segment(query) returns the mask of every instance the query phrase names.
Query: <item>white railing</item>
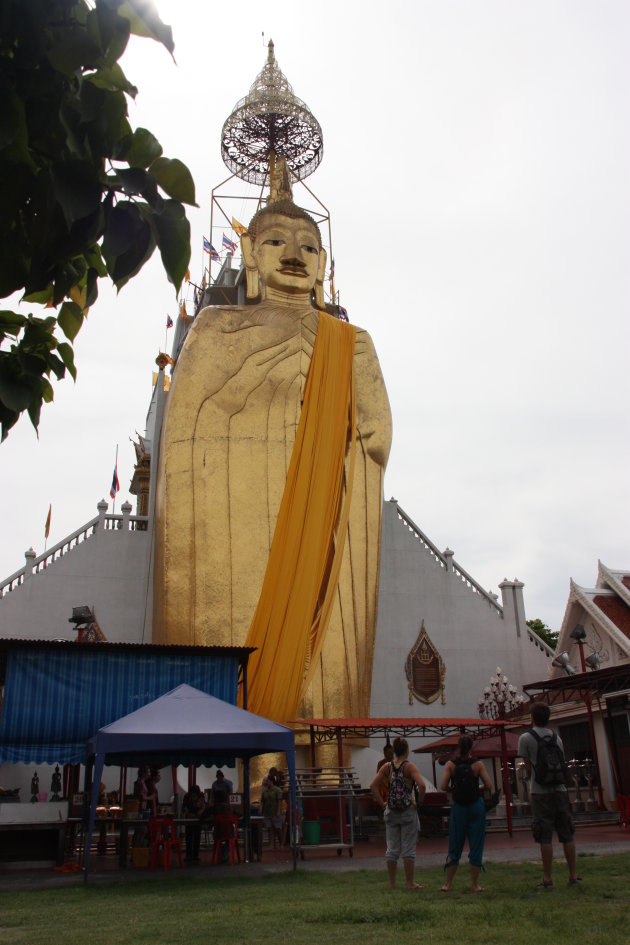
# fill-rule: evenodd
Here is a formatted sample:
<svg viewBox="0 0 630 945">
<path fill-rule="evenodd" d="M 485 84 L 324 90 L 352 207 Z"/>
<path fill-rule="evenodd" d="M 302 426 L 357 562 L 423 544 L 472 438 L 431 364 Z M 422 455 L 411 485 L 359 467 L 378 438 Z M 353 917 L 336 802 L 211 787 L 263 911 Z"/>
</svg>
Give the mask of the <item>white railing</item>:
<svg viewBox="0 0 630 945">
<path fill-rule="evenodd" d="M 0 583 L 0 600 L 8 594 L 23 584 L 26 579 L 47 569 L 57 560 L 65 556 L 80 545 L 94 536 L 100 528 L 105 531 L 146 531 L 148 520 L 147 516 L 132 516 L 127 512 L 120 514 L 106 514 L 99 504 L 99 515 L 94 518 L 71 534 L 37 557 L 33 551 L 25 553 L 26 564 Z"/>
<path fill-rule="evenodd" d="M 453 560 L 449 563 L 446 556 L 440 551 L 422 531 L 406 514 L 397 504 L 397 513 L 399 518 L 422 544 L 438 565 L 446 570 L 452 570 L 472 592 L 483 597 L 490 606 L 496 611 L 499 616 L 503 617 L 503 608 L 493 596 L 482 588 L 466 571 Z"/>
<path fill-rule="evenodd" d="M 528 627 L 527 628 L 527 633 L 529 641 L 535 645 L 548 659 L 553 659 L 555 655 L 555 649 L 552 648 Z"/>
</svg>

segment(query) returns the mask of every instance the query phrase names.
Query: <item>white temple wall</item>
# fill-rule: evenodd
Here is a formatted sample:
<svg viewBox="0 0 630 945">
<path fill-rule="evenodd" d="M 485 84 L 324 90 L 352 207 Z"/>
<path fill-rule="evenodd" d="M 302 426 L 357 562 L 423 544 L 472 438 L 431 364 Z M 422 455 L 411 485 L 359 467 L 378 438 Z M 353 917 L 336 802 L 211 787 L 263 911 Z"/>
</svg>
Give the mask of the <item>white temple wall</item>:
<svg viewBox="0 0 630 945">
<path fill-rule="evenodd" d="M 62 556 L 47 563 L 45 569 L 29 574 L 23 582 L 0 599 L 0 637 L 34 639 L 75 639 L 75 627 L 68 622 L 74 606 L 86 605 L 93 608 L 100 627 L 109 642 L 141 642 L 147 542 L 147 532 L 124 529 L 99 529 Z"/>
<path fill-rule="evenodd" d="M 547 676 L 549 660 L 530 640 L 524 617 L 521 582 L 509 582 L 503 587 L 504 599 L 516 600 L 516 607 L 497 608 L 482 594 L 472 589 L 452 566 L 452 553 L 448 552 L 440 561 L 397 515 L 397 502 L 384 502 L 378 613 L 371 698 L 371 717 L 478 717 L 478 701 L 498 665 L 515 686 Z M 408 654 L 416 642 L 423 619 L 428 635 L 445 663 L 444 705 L 440 697 L 429 705 L 414 699 L 410 706 L 405 667 Z M 522 610 L 518 635 L 515 610 Z"/>
</svg>

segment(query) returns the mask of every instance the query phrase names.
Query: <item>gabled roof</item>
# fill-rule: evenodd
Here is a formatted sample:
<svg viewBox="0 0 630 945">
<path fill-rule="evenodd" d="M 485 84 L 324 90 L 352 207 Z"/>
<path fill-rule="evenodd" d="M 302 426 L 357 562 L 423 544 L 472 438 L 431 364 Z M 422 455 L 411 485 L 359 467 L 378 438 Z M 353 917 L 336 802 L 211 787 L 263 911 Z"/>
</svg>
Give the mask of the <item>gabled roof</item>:
<svg viewBox="0 0 630 945">
<path fill-rule="evenodd" d="M 600 561 L 598 561 L 598 576 L 597 587 L 610 587 L 630 608 L 630 571 L 622 571 L 608 568 Z"/>
<path fill-rule="evenodd" d="M 626 658 L 630 658 L 630 589 L 623 582 L 626 578 L 630 586 L 630 572 L 612 571 L 606 568 L 600 563 L 596 588 L 586 588 L 576 584 L 571 578 L 569 596 L 557 646 L 557 653 L 567 651 L 575 670 L 580 671 L 580 660 L 577 645 L 570 635 L 575 626 L 579 623 L 584 624 L 587 634 L 586 643 L 589 644 L 589 635 L 602 638 L 619 648 Z M 550 677 L 562 676 L 562 669 L 553 666 L 550 670 Z M 599 644 L 596 649 L 601 651 Z"/>
</svg>

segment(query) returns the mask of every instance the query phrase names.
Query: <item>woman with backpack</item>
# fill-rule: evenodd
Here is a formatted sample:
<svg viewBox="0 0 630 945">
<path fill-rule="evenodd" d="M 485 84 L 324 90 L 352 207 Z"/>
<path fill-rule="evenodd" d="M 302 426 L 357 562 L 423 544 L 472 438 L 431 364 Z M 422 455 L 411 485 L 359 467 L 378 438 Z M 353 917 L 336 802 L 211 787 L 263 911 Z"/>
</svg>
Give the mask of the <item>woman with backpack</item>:
<svg viewBox="0 0 630 945">
<path fill-rule="evenodd" d="M 418 826 L 417 806 L 421 805 L 426 789 L 425 782 L 414 764 L 408 761 L 409 747 L 408 742 L 403 737 L 397 737 L 393 743 L 394 759 L 381 766 L 371 783 L 370 788 L 375 801 L 384 811 L 387 847 L 386 858 L 390 888 L 394 888 L 396 883 L 397 861 L 402 856 L 405 874 L 406 888 L 410 890 L 420 890 L 424 886 L 414 881 L 414 871 Z M 381 786 L 387 787 L 387 793 L 381 793 Z"/>
<path fill-rule="evenodd" d="M 478 883 L 479 874 L 481 869 L 485 837 L 486 815 L 485 804 L 479 790 L 479 779 L 491 793 L 492 786 L 484 765 L 470 757 L 473 741 L 469 735 L 461 735 L 458 741 L 458 752 L 446 765 L 440 787 L 443 792 L 452 787 L 452 805 L 449 832 L 449 850 L 445 868 L 446 876 L 445 883 L 440 889 L 444 892 L 450 892 L 453 879 L 467 838 L 469 843 L 469 858 L 472 888 L 475 893 L 482 892 L 483 888 Z"/>
</svg>

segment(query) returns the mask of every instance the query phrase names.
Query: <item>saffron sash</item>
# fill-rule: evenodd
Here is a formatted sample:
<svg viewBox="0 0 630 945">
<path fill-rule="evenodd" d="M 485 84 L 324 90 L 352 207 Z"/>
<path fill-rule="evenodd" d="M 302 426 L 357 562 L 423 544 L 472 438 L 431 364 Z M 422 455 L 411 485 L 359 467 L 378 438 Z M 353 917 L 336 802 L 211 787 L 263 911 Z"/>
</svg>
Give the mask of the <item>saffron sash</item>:
<svg viewBox="0 0 630 945">
<path fill-rule="evenodd" d="M 316 339 L 305 387 L 303 404 L 260 597 L 245 644 L 257 648 L 248 661 L 248 710 L 280 722 L 293 719 L 315 670 L 327 630 L 337 585 L 347 530 L 355 461 L 355 411 L 354 352 L 356 329 L 320 311 Z M 347 454 L 348 474 L 344 489 L 344 473 Z"/>
</svg>

